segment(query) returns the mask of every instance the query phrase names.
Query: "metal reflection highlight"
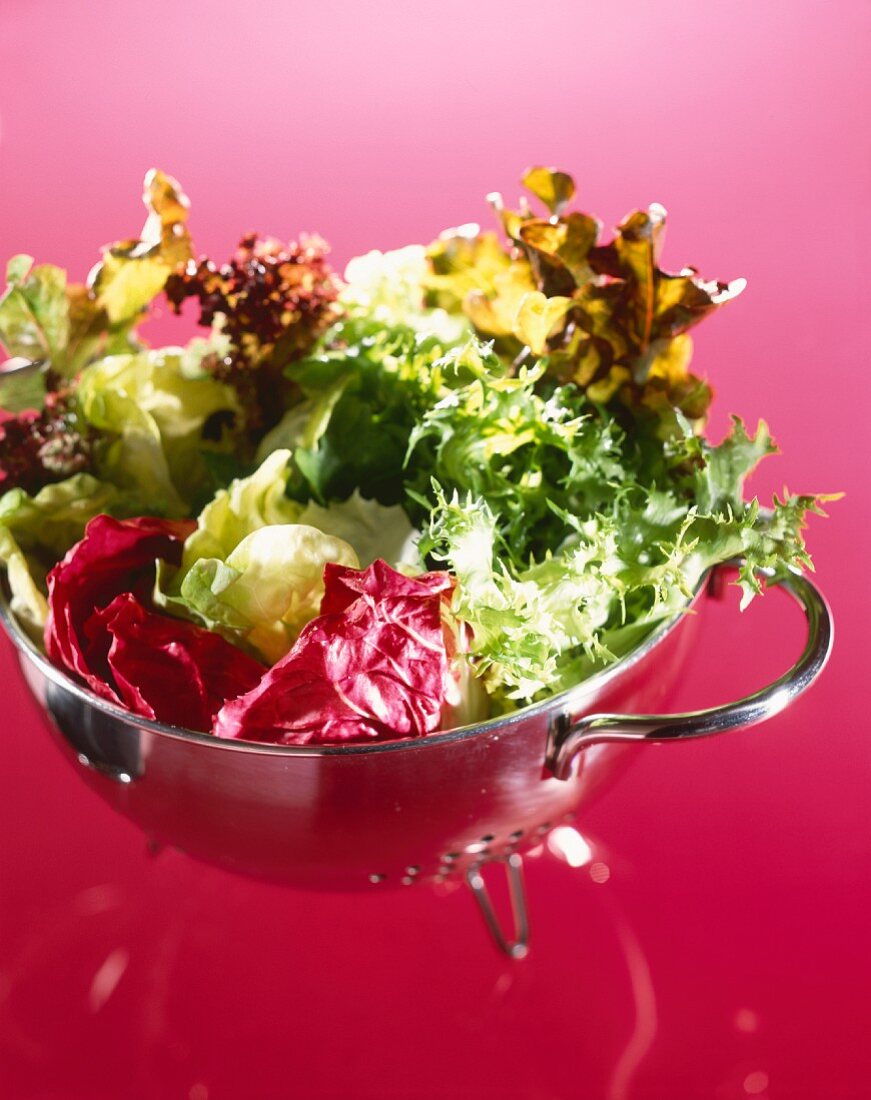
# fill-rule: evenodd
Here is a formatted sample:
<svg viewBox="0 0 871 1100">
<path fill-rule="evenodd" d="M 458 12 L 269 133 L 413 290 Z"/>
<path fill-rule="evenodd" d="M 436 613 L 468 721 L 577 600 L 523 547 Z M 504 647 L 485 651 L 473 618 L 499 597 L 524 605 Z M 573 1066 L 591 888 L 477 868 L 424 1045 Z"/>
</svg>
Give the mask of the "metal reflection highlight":
<svg viewBox="0 0 871 1100">
<path fill-rule="evenodd" d="M 570 826 L 561 826 L 553 830 L 548 838 L 547 843 L 549 850 L 556 856 L 573 868 L 579 868 L 588 864 L 592 858 L 593 852 L 589 844 L 581 834 L 574 828 Z"/>
</svg>

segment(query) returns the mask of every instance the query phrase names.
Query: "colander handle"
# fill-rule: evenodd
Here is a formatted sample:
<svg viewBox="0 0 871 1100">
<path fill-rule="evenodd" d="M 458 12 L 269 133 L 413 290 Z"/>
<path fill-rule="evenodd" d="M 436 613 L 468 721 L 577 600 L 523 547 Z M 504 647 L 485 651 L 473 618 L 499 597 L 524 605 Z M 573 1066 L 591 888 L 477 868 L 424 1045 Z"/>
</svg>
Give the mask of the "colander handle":
<svg viewBox="0 0 871 1100">
<path fill-rule="evenodd" d="M 806 575 L 794 570 L 790 575 L 777 581 L 777 585 L 788 592 L 802 608 L 807 620 L 807 641 L 801 656 L 787 672 L 768 686 L 735 702 L 709 709 L 672 715 L 634 715 L 592 714 L 573 721 L 569 715 L 561 715 L 550 730 L 546 764 L 556 778 L 565 780 L 570 777 L 574 758 L 588 746 L 608 742 L 660 742 L 709 736 L 754 725 L 774 716 L 784 709 L 816 680 L 828 660 L 833 640 L 833 626 L 830 611 L 821 593 Z M 734 569 L 738 563 L 730 562 L 716 568 L 712 578 L 726 569 Z"/>
</svg>

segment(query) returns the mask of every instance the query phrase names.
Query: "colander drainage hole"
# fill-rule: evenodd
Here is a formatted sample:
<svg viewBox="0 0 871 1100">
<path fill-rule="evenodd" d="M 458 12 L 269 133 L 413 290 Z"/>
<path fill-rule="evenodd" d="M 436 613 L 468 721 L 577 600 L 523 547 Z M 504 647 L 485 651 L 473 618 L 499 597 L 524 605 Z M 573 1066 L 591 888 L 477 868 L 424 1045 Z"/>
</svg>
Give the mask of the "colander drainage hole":
<svg viewBox="0 0 871 1100">
<path fill-rule="evenodd" d="M 522 838 L 524 834 L 524 830 L 520 829 L 515 831 L 510 834 L 509 839 L 512 841 L 518 841 Z"/>
<path fill-rule="evenodd" d="M 411 865 L 407 867 L 406 866 L 405 871 L 406 875 L 413 877 L 419 874 L 421 869 L 419 865 Z"/>
<path fill-rule="evenodd" d="M 377 884 L 382 882 L 387 878 L 386 874 L 381 873 L 369 874 L 369 882 L 373 884 Z"/>
<path fill-rule="evenodd" d="M 485 844 L 491 843 L 495 838 L 493 834 L 488 834 L 481 837 L 481 842 Z"/>
<path fill-rule="evenodd" d="M 537 833 L 541 836 L 551 829 L 553 823 L 549 821 L 541 824 L 537 829 Z"/>
</svg>

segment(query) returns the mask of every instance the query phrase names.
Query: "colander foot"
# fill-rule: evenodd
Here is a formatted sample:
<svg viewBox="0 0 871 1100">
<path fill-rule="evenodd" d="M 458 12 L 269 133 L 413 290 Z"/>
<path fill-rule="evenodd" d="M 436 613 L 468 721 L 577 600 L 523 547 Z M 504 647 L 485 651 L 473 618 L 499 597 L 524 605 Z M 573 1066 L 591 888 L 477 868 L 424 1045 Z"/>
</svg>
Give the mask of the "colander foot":
<svg viewBox="0 0 871 1100">
<path fill-rule="evenodd" d="M 466 873 L 466 879 L 492 937 L 499 948 L 513 960 L 525 959 L 529 949 L 529 926 L 522 869 L 522 857 L 515 852 L 503 859 L 487 861 L 491 863 L 505 863 L 514 928 L 512 939 L 505 935 L 492 903 L 480 866 L 473 867 Z"/>
</svg>

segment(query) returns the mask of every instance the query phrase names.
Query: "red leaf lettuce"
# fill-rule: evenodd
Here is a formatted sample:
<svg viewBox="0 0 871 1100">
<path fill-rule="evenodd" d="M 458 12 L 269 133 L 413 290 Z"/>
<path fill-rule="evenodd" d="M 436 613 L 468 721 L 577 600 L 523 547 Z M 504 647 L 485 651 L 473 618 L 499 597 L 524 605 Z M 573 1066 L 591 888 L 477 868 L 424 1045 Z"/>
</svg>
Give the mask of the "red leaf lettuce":
<svg viewBox="0 0 871 1100">
<path fill-rule="evenodd" d="M 73 673 L 99 696 L 143 716 L 207 732 L 217 711 L 228 698 L 254 687 L 264 668 L 220 637 L 184 621 L 163 616 L 149 609 L 157 558 L 179 564 L 184 540 L 194 524 L 147 517 L 123 521 L 100 514 L 89 522 L 83 538 L 47 576 L 49 612 L 45 630 L 46 653 L 55 664 Z"/>
<path fill-rule="evenodd" d="M 214 718 L 226 700 L 253 689 L 265 671 L 261 665 L 216 634 L 203 628 L 150 611 L 131 593 L 123 593 L 87 620 L 86 631 L 97 637 L 108 635 L 111 639 L 107 659 L 114 683 L 123 703 L 134 713 L 184 728 L 208 732 Z"/>
<path fill-rule="evenodd" d="M 304 628 L 291 651 L 266 674 L 254 690 L 226 704 L 218 714 L 213 731 L 219 737 L 301 745 L 425 736 L 438 728 L 449 680 L 451 655 L 442 622 L 442 601 L 449 596 L 454 582 L 446 573 L 433 573 L 411 578 L 397 572 L 378 559 L 368 569 L 360 571 L 328 563 L 324 571 L 325 590 L 320 615 Z"/>
</svg>

